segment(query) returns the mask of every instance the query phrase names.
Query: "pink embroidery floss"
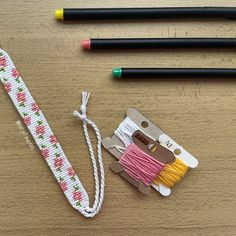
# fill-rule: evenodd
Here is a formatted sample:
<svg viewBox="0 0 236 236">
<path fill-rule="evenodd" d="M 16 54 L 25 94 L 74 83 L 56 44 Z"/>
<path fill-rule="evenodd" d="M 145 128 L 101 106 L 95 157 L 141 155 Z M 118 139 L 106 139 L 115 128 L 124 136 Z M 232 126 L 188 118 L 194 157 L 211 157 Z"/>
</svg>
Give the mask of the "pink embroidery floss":
<svg viewBox="0 0 236 236">
<path fill-rule="evenodd" d="M 124 168 L 127 174 L 131 176 L 133 178 L 138 181 L 142 181 L 145 185 L 150 185 L 153 181 L 159 174 L 163 169 L 165 165 L 149 155 L 143 151 L 136 145 L 132 142 L 126 149 L 119 160 L 119 162 Z"/>
</svg>

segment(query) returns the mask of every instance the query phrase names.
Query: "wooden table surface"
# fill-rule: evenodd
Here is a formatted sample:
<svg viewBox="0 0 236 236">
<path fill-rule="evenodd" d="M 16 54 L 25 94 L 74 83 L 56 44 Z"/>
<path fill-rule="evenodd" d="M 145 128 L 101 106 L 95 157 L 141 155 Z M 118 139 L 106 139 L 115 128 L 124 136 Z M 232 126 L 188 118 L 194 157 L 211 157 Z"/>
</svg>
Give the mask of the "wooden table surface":
<svg viewBox="0 0 236 236">
<path fill-rule="evenodd" d="M 110 171 L 109 165 L 115 159 L 104 150 L 106 177 L 105 201 L 101 212 L 94 219 L 86 219 L 69 205 L 25 128 L 2 86 L 0 90 L 0 144 L 0 235 L 156 235 L 180 236 L 197 235 L 236 235 L 236 141 L 236 81 L 227 79 L 209 79 L 203 78 L 189 79 L 164 79 L 136 81 L 114 80 L 111 76 L 111 69 L 116 66 L 137 67 L 236 67 L 236 49 L 200 49 L 194 50 L 188 49 L 111 52 L 82 52 L 80 45 L 81 40 L 92 37 L 236 37 L 236 21 L 228 20 L 165 20 L 109 22 L 62 23 L 54 21 L 54 9 L 64 7 L 104 7 L 159 6 L 236 6 L 235 0 L 221 1 L 166 0 L 151 1 L 137 0 L 129 1 L 125 0 L 75 1 L 71 0 L 45 1 L 31 0 L 17 1 L 11 0 L 5 1 L 1 0 L 0 26 L 0 47 L 8 52 L 12 58 L 34 97 L 41 107 L 64 150 L 93 200 L 94 185 L 87 148 L 84 141 L 81 123 L 72 116 L 73 110 L 80 107 L 82 90 L 88 90 L 92 93 L 88 109 L 89 117 L 97 123 L 103 136 L 110 136 L 124 116 L 128 107 L 135 107 L 152 120 L 200 160 L 199 168 L 191 171 L 183 181 L 175 187 L 171 196 L 163 199 L 154 190 L 149 198 L 144 197 L 125 181 Z"/>
</svg>

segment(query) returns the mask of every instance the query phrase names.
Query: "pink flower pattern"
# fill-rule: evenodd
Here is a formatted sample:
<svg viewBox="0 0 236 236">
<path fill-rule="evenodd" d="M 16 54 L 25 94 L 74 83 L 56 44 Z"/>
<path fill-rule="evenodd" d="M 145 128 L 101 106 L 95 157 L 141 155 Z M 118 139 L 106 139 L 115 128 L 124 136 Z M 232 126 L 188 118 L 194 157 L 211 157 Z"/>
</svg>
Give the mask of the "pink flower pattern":
<svg viewBox="0 0 236 236">
<path fill-rule="evenodd" d="M 36 133 L 38 135 L 43 135 L 45 133 L 45 129 L 44 125 L 39 125 L 35 127 Z"/>
<path fill-rule="evenodd" d="M 49 139 L 50 137 L 50 143 L 52 144 L 56 144 L 57 143 L 57 139 L 56 139 L 55 135 L 50 135 Z"/>
<path fill-rule="evenodd" d="M 31 104 L 32 110 L 34 112 L 39 112 L 39 110 L 40 110 L 38 105 L 34 102 L 34 103 Z"/>
<path fill-rule="evenodd" d="M 42 154 L 45 159 L 49 157 L 49 149 L 45 148 L 47 149 L 43 149 L 42 152 Z"/>
<path fill-rule="evenodd" d="M 4 86 L 5 90 L 9 93 L 11 90 L 12 86 L 10 82 L 8 82 L 4 84 Z"/>
<path fill-rule="evenodd" d="M 55 136 L 52 132 L 45 119 L 40 112 L 40 108 L 35 102 L 31 95 L 27 91 L 27 89 L 24 84 L 18 72 L 9 59 L 0 50 L 0 80 L 3 84 L 5 89 L 9 94 L 22 117 L 23 121 L 30 131 L 34 131 L 33 137 L 41 151 L 42 155 L 52 170 L 58 181 L 62 190 L 67 196 L 68 199 L 71 199 L 70 203 L 75 207 L 80 207 L 80 203 L 82 202 L 85 197 L 83 188 L 77 180 L 76 175 L 73 169 L 64 154 Z M 59 169 L 64 171 L 56 171 Z M 1 69 L 4 67 L 6 69 Z M 67 187 L 71 186 L 72 188 Z"/>
<path fill-rule="evenodd" d="M 61 183 L 60 181 L 60 186 L 63 192 L 67 191 L 68 189 L 67 182 L 63 181 Z"/>
<path fill-rule="evenodd" d="M 55 158 L 54 161 L 54 167 L 57 168 L 61 168 L 63 165 L 63 159 L 61 158 Z"/>
<path fill-rule="evenodd" d="M 0 57 L 0 66 L 5 67 L 7 66 L 7 61 L 5 57 Z"/>
<path fill-rule="evenodd" d="M 22 102 L 22 103 L 26 102 L 26 96 L 24 92 L 18 92 L 17 95 L 17 100 L 18 102 Z"/>
<path fill-rule="evenodd" d="M 26 126 L 27 124 L 27 126 L 31 125 L 31 117 L 29 116 L 27 116 L 23 118 L 23 120 Z"/>
<path fill-rule="evenodd" d="M 19 73 L 18 72 L 14 67 L 11 72 L 11 74 L 14 78 L 18 78 L 19 77 Z"/>
<path fill-rule="evenodd" d="M 72 193 L 74 201 L 82 201 L 82 196 L 81 192 L 75 191 Z"/>
<path fill-rule="evenodd" d="M 67 170 L 67 172 L 68 176 L 73 177 L 74 177 L 75 173 L 73 168 L 71 167 L 70 166 Z"/>
</svg>

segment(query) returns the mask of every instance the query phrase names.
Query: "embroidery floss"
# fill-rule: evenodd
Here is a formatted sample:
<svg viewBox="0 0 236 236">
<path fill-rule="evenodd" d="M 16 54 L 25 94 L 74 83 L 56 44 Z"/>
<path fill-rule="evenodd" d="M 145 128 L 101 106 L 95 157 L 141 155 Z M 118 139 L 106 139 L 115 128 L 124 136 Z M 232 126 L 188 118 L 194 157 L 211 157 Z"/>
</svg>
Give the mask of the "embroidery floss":
<svg viewBox="0 0 236 236">
<path fill-rule="evenodd" d="M 170 164 L 166 164 L 164 168 L 160 173 L 154 180 L 153 183 L 157 184 L 161 183 L 167 186 L 168 187 L 172 187 L 177 183 L 182 180 L 182 179 L 188 171 L 189 167 L 182 162 L 179 158 L 178 159 L 177 157 L 175 162 Z"/>
<path fill-rule="evenodd" d="M 39 107 L 33 98 L 24 82 L 20 76 L 8 54 L 0 49 L 0 80 L 31 134 L 52 172 L 59 184 L 67 199 L 72 206 L 74 208 L 80 212 L 86 217 L 92 217 L 96 215 L 101 208 L 104 199 L 105 177 L 101 149 L 101 136 L 99 130 L 94 122 L 87 118 L 86 109 L 90 94 L 87 92 L 82 92 L 82 99 L 81 112 L 75 111 L 73 115 L 82 120 L 83 124 L 84 133 L 88 147 L 93 167 L 95 182 L 95 200 L 92 207 L 89 206 L 89 198 L 87 193 L 79 179 L 75 173 L 62 148 L 52 131 L 47 121 Z M 99 167 L 97 165 L 93 148 L 88 132 L 88 124 L 94 129 L 97 139 L 97 156 Z"/>
<path fill-rule="evenodd" d="M 120 159 L 119 158 L 119 163 L 124 167 L 126 172 L 137 181 L 141 181 L 145 184 L 147 185 L 151 185 L 156 176 L 160 175 L 159 174 L 163 169 L 165 165 L 154 158 L 150 156 L 133 143 L 131 143 L 123 153 Z"/>
<path fill-rule="evenodd" d="M 154 184 L 163 184 L 168 187 L 172 187 L 184 177 L 188 170 L 188 166 L 178 158 L 177 157 L 175 162 L 170 164 L 166 164 L 163 169 L 159 173 L 153 181 Z M 133 143 L 132 135 L 135 131 L 141 129 L 128 117 L 125 118 L 125 119 L 114 132 L 114 133 L 124 144 L 126 148 Z"/>
</svg>

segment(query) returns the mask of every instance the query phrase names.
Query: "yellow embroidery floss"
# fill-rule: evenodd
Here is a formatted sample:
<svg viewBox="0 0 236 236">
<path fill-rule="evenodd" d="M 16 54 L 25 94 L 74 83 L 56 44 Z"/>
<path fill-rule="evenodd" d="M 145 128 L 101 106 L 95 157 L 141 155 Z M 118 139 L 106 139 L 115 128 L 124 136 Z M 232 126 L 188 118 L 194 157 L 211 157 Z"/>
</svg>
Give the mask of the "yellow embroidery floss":
<svg viewBox="0 0 236 236">
<path fill-rule="evenodd" d="M 178 159 L 177 157 L 175 162 L 170 164 L 166 164 L 164 168 L 160 173 L 154 180 L 153 182 L 154 184 L 158 184 L 160 183 L 165 185 L 168 187 L 172 187 L 182 179 L 188 171 L 189 167 L 182 162 L 179 158 Z"/>
</svg>

